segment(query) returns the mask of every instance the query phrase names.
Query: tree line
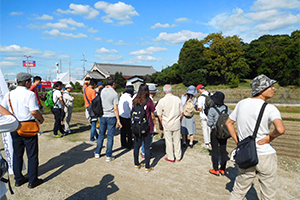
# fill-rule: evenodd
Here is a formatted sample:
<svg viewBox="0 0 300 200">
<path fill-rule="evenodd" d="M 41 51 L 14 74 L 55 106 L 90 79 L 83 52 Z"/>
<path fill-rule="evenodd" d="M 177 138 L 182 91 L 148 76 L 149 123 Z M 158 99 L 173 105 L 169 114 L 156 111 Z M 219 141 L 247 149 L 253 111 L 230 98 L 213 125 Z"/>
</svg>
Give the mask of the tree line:
<svg viewBox="0 0 300 200">
<path fill-rule="evenodd" d="M 162 85 L 169 83 L 172 84 L 182 83 L 186 86 L 200 84 L 198 83 L 213 85 L 223 84 L 228 85 L 233 88 L 237 87 L 242 79 L 251 79 L 260 74 L 264 74 L 273 79 L 277 80 L 280 86 L 284 86 L 291 85 L 300 86 L 300 30 L 291 32 L 291 36 L 287 35 L 264 35 L 248 44 L 243 42 L 241 38 L 236 35 L 232 36 L 223 36 L 221 32 L 209 34 L 203 40 L 193 39 L 186 41 L 180 51 L 178 62 L 168 67 L 145 78 L 152 82 Z"/>
</svg>

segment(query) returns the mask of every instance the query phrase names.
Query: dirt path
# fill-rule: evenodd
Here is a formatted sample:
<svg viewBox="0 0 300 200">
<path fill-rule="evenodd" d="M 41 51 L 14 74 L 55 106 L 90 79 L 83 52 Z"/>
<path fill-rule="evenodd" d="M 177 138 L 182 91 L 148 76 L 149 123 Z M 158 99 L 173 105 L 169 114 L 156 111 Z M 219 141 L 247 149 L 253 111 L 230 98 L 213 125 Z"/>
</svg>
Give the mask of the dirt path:
<svg viewBox="0 0 300 200">
<path fill-rule="evenodd" d="M 202 136 L 199 120 L 197 118 L 197 132 L 195 136 L 197 143 L 193 149 L 188 148 L 184 152 L 183 160 L 181 162 L 169 163 L 164 160 L 165 155 L 164 150 L 164 140 L 160 138 L 160 134 L 156 135 L 152 147 L 152 151 L 155 156 L 151 160 L 152 165 L 156 169 L 148 174 L 146 174 L 143 169 L 135 170 L 133 162 L 133 150 L 127 151 L 120 148 L 120 139 L 118 134 L 114 139 L 113 155 L 116 156 L 116 160 L 110 163 L 105 163 L 105 147 L 102 151 L 102 157 L 99 159 L 94 159 L 93 154 L 96 144 L 88 142 L 89 136 L 89 125 L 86 120 L 83 113 L 73 113 L 72 126 L 73 134 L 60 139 L 52 138 L 53 115 L 49 114 L 45 116 L 47 122 L 40 127 L 44 132 L 39 138 L 39 157 L 40 163 L 39 170 L 40 178 L 44 179 L 45 183 L 32 190 L 28 189 L 26 184 L 18 188 L 13 186 L 14 196 L 7 192 L 8 199 L 16 200 L 25 199 L 44 199 L 42 200 L 55 199 L 131 199 L 205 199 L 209 200 L 216 199 L 228 199 L 233 186 L 234 180 L 237 173 L 237 168 L 233 162 L 229 161 L 227 167 L 227 175 L 218 177 L 209 174 L 207 170 L 211 168 L 211 162 L 209 152 L 205 149 L 201 148 Z M 277 199 L 300 199 L 300 179 L 299 170 L 300 159 L 282 154 L 278 152 L 279 163 L 278 176 L 278 186 Z M 289 122 L 289 130 L 287 136 L 282 136 L 282 140 L 286 140 L 285 143 L 293 145 L 286 145 L 280 152 L 292 151 L 296 147 L 299 154 L 299 122 Z M 248 199 L 256 199 L 259 195 L 259 190 L 257 180 L 254 184 L 247 196 Z M 9 176 L 13 181 L 13 175 Z M 229 144 L 228 150 L 232 149 Z"/>
</svg>

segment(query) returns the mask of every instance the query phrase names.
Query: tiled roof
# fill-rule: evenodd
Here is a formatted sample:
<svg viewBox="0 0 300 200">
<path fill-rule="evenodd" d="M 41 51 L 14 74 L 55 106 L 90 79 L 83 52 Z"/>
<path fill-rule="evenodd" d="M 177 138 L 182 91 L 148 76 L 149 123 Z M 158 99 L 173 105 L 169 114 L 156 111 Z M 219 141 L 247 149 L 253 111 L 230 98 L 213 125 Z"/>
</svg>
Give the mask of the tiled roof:
<svg viewBox="0 0 300 200">
<path fill-rule="evenodd" d="M 116 64 L 98 63 L 94 63 L 94 67 L 95 66 L 102 72 L 108 75 L 113 75 L 117 72 L 122 72 L 122 75 L 125 76 L 136 76 L 134 75 L 140 76 L 144 76 L 148 74 L 150 75 L 156 72 L 156 70 L 154 70 L 152 66 L 146 66 L 130 65 Z"/>
</svg>

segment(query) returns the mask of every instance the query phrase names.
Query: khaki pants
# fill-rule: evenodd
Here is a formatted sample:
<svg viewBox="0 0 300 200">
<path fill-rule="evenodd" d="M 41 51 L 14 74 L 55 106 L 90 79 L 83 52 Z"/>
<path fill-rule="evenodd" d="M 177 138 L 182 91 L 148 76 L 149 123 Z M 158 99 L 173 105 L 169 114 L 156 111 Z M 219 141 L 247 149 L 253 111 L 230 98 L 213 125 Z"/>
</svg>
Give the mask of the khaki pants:
<svg viewBox="0 0 300 200">
<path fill-rule="evenodd" d="M 255 166 L 247 169 L 239 169 L 239 173 L 235 181 L 233 189 L 231 193 L 230 200 L 240 200 L 244 198 L 251 186 L 256 176 L 258 177 L 259 181 L 260 190 L 261 196 L 261 200 L 271 200 L 275 199 L 275 197 L 277 186 L 277 154 L 270 154 L 268 155 L 264 155 L 258 156 L 259 163 Z"/>
<path fill-rule="evenodd" d="M 181 149 L 181 143 L 180 138 L 181 134 L 180 133 L 180 129 L 173 131 L 164 130 L 165 139 L 166 149 L 167 158 L 170 160 L 175 160 L 176 157 L 177 160 L 181 159 L 182 154 Z M 175 154 L 175 158 L 174 157 Z"/>
</svg>

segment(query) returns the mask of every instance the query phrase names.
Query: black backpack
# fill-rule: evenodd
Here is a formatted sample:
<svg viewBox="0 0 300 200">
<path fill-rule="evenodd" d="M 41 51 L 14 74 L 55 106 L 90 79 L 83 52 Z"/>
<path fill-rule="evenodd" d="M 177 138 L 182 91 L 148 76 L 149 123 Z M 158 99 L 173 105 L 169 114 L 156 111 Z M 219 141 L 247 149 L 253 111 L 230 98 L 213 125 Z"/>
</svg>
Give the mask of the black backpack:
<svg viewBox="0 0 300 200">
<path fill-rule="evenodd" d="M 13 194 L 14 194 L 13 190 L 12 190 L 9 178 L 9 174 L 8 177 L 8 179 L 7 179 L 3 177 L 7 172 L 8 174 L 8 165 L 7 161 L 3 158 L 1 152 L 0 155 L 0 177 L 1 175 L 0 181 L 5 182 L 3 183 L 8 183 L 9 189 L 12 195 Z"/>
<path fill-rule="evenodd" d="M 226 108 L 222 111 L 220 112 L 216 107 L 212 107 L 218 112 L 219 116 L 216 125 L 216 131 L 215 133 L 217 138 L 222 139 L 227 139 L 231 137 L 231 136 L 228 130 L 226 125 L 225 124 L 229 116 L 227 112 L 228 112 L 228 107 L 225 105 Z"/>
<path fill-rule="evenodd" d="M 147 101 L 143 104 L 142 105 L 138 104 L 134 104 L 132 109 L 131 124 L 132 132 L 135 136 L 140 137 L 141 137 L 148 133 L 150 129 L 146 114 L 145 106 L 148 100 L 145 100 Z"/>
<path fill-rule="evenodd" d="M 210 92 L 208 96 L 204 94 L 202 94 L 200 95 L 205 97 L 205 107 L 204 112 L 207 117 L 210 108 L 215 106 L 215 104 L 213 100 L 211 99 L 211 95 Z"/>
<path fill-rule="evenodd" d="M 103 115 L 103 109 L 102 105 L 101 92 L 103 88 L 100 88 L 99 92 L 98 90 L 98 94 L 92 101 L 92 109 L 97 117 L 102 117 Z"/>
</svg>

